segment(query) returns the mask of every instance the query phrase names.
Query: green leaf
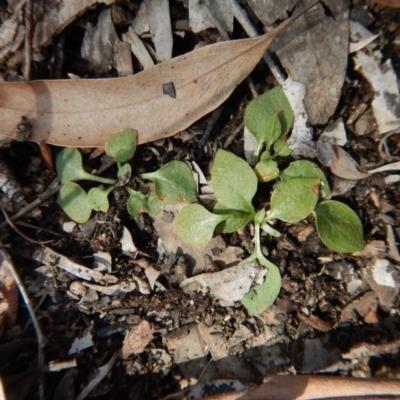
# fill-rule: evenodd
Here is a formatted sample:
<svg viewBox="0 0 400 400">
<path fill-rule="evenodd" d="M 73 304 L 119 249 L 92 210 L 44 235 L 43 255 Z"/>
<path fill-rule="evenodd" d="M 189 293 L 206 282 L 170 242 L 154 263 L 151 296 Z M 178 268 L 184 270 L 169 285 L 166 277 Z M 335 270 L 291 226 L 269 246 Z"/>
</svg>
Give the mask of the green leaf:
<svg viewBox="0 0 400 400">
<path fill-rule="evenodd" d="M 317 230 L 324 244 L 332 250 L 344 253 L 360 251 L 364 248 L 364 241 L 362 225 L 356 213 L 348 206 L 338 201 L 330 200 L 319 203 L 315 209 L 315 217 Z"/>
<path fill-rule="evenodd" d="M 61 185 L 58 195 L 57 202 L 64 211 L 70 218 L 76 222 L 80 223 L 84 223 L 88 221 L 92 212 L 92 208 L 88 202 L 87 193 L 77 184 L 72 182 L 68 182 Z"/>
<path fill-rule="evenodd" d="M 117 175 L 119 180 L 123 180 L 124 183 L 127 184 L 131 178 L 132 174 L 132 169 L 130 164 L 124 164 L 120 166 L 119 166 Z"/>
<path fill-rule="evenodd" d="M 277 157 L 285 157 L 289 156 L 292 152 L 291 148 L 289 146 L 284 139 L 280 139 L 280 140 L 275 141 L 273 145 L 274 152 L 274 156 Z"/>
<path fill-rule="evenodd" d="M 218 215 L 211 213 L 202 206 L 197 204 L 191 204 L 183 208 L 178 217 L 177 224 L 177 235 L 183 240 L 194 247 L 199 247 L 207 243 L 212 237 L 216 226 L 223 221 L 227 217 L 224 215 Z"/>
<path fill-rule="evenodd" d="M 274 142 L 280 138 L 282 131 L 282 130 L 278 114 L 281 112 L 279 111 L 275 111 L 275 112 L 268 116 L 267 120 L 266 121 L 266 129 L 264 135 L 264 140 L 266 144 L 266 149 L 269 150 Z"/>
<path fill-rule="evenodd" d="M 261 154 L 260 161 L 266 161 L 272 159 L 273 159 L 273 157 L 270 151 L 268 150 L 266 150 Z"/>
<path fill-rule="evenodd" d="M 245 111 L 244 120 L 245 125 L 248 129 L 257 139 L 257 143 L 264 142 L 269 123 L 268 118 L 274 114 L 278 116 L 281 129 L 281 133 L 275 140 L 283 137 L 288 133 L 293 122 L 293 113 L 289 102 L 281 87 L 277 87 L 254 99 L 250 102 Z"/>
<path fill-rule="evenodd" d="M 252 215 L 256 214 L 252 205 L 252 201 L 257 189 L 257 178 L 254 172 L 251 168 L 244 160 L 229 152 L 220 149 L 217 153 L 214 161 L 211 173 L 212 179 L 213 189 L 218 202 L 222 203 L 227 209 L 238 210 Z"/>
<path fill-rule="evenodd" d="M 88 193 L 87 201 L 94 211 L 98 211 L 107 212 L 109 208 L 109 204 L 108 197 L 109 193 L 114 189 L 114 186 L 110 187 L 110 188 L 103 190 L 99 188 L 91 188 Z"/>
<path fill-rule="evenodd" d="M 278 267 L 267 260 L 262 260 L 262 265 L 268 269 L 267 275 L 263 283 L 257 286 L 253 286 L 247 294 L 242 298 L 242 303 L 248 310 L 251 314 L 257 316 L 266 308 L 272 305 L 279 294 L 281 287 L 281 276 Z"/>
<path fill-rule="evenodd" d="M 268 234 L 274 237 L 279 237 L 281 236 L 280 232 L 279 232 L 266 223 L 265 223 L 261 225 L 261 229 L 262 229 Z"/>
<path fill-rule="evenodd" d="M 152 173 L 146 173 L 141 175 L 141 178 L 150 180 L 154 183 L 155 191 L 158 199 L 168 204 L 175 204 L 183 202 L 190 202 L 196 198 L 196 184 L 193 177 L 191 169 L 183 162 L 174 160 L 163 166 L 159 170 Z"/>
<path fill-rule="evenodd" d="M 123 131 L 112 134 L 109 138 L 106 143 L 105 150 L 108 155 L 118 162 L 125 162 L 129 160 L 133 157 L 137 147 L 138 135 L 136 130 L 127 128 Z"/>
<path fill-rule="evenodd" d="M 326 176 L 318 166 L 318 165 L 310 161 L 306 160 L 299 160 L 291 163 L 288 168 L 281 172 L 280 177 L 283 182 L 295 178 L 320 178 L 321 180 L 320 192 L 322 192 L 320 197 L 324 197 L 330 194 L 331 192 Z"/>
<path fill-rule="evenodd" d="M 250 215 L 239 210 L 233 210 L 228 208 L 221 203 L 217 202 L 213 209 L 213 213 L 219 215 L 225 215 L 228 217 L 224 221 L 220 222 L 215 229 L 215 233 L 230 233 L 235 232 L 243 227 L 252 219 L 252 215 Z"/>
<path fill-rule="evenodd" d="M 127 204 L 127 208 L 128 212 L 131 216 L 135 217 L 145 212 L 151 215 L 154 215 L 160 212 L 163 208 L 165 204 L 159 200 L 157 198 L 153 192 L 147 194 L 143 194 L 127 186 L 125 188 L 128 192 L 130 196 Z"/>
<path fill-rule="evenodd" d="M 88 180 L 108 184 L 114 184 L 116 181 L 112 179 L 105 178 L 91 174 L 85 171 L 82 164 L 82 157 L 80 152 L 75 148 L 64 148 L 57 154 L 56 159 L 56 166 L 57 174 L 61 182 L 61 183 L 65 183 L 70 182 L 81 180 Z"/>
<path fill-rule="evenodd" d="M 268 215 L 268 220 L 276 218 L 287 222 L 296 223 L 307 217 L 314 209 L 318 200 L 318 196 L 320 183 L 320 178 L 294 178 L 280 184 L 273 192 L 271 196 L 271 209 Z"/>
<path fill-rule="evenodd" d="M 279 170 L 277 164 L 274 160 L 270 159 L 265 161 L 262 160 L 256 164 L 254 170 L 260 182 L 267 182 L 276 179 L 279 175 Z"/>
</svg>

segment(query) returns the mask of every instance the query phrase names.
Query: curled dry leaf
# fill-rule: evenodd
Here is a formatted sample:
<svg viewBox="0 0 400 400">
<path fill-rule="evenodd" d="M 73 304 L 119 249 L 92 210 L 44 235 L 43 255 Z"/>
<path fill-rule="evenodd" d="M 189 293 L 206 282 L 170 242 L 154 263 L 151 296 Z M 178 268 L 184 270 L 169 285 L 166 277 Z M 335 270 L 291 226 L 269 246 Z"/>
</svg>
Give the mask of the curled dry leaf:
<svg viewBox="0 0 400 400">
<path fill-rule="evenodd" d="M 87 147 L 103 147 L 111 133 L 133 127 L 139 131 L 139 143 L 149 142 L 172 135 L 184 129 L 222 103 L 242 80 L 248 75 L 265 52 L 272 40 L 306 9 L 318 2 L 314 0 L 304 9 L 295 13 L 270 33 L 256 38 L 220 43 L 198 49 L 184 55 L 165 62 L 133 76 L 121 78 L 92 80 L 65 80 L 20 82 L 16 83 L 0 82 L 0 117 L 2 121 L 1 135 L 16 137 L 18 124 L 24 119 L 33 126 L 31 141 L 45 142 L 62 146 Z M 163 85 L 173 82 L 176 98 L 163 94 Z"/>
<path fill-rule="evenodd" d="M 358 167 L 359 167 L 355 160 L 344 150 L 336 145 L 332 154 L 332 162 L 330 168 L 331 172 L 337 176 L 344 179 L 351 180 L 357 180 L 364 179 L 370 177 L 370 173 L 358 171 Z"/>
</svg>

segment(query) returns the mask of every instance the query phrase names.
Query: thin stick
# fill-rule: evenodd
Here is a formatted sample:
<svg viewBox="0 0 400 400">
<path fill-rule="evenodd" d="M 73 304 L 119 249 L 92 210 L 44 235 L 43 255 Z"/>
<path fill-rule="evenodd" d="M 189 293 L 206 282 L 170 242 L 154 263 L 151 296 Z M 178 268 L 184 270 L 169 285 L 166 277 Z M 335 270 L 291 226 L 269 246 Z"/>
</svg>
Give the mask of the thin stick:
<svg viewBox="0 0 400 400">
<path fill-rule="evenodd" d="M 24 80 L 28 82 L 31 78 L 31 70 L 32 48 L 33 24 L 32 25 L 33 15 L 33 6 L 34 8 L 33 0 L 27 0 L 25 8 L 25 45 L 24 54 L 25 58 L 24 73 Z"/>
<path fill-rule="evenodd" d="M 14 221 L 18 219 L 28 213 L 35 208 L 44 202 L 56 193 L 57 193 L 60 187 L 60 182 L 57 176 L 50 184 L 47 190 L 41 194 L 31 203 L 24 207 L 18 212 L 12 216 L 9 216 L 10 220 Z M 0 229 L 4 228 L 9 222 L 5 221 L 0 224 Z"/>
</svg>

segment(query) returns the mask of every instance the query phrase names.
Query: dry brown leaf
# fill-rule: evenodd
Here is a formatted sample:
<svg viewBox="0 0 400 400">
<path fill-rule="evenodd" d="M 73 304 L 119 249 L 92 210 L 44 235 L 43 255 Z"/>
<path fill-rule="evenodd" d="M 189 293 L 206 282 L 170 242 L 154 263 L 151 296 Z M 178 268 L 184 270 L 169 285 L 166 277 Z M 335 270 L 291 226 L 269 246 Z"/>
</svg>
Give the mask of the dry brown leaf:
<svg viewBox="0 0 400 400">
<path fill-rule="evenodd" d="M 13 276 L 10 264 L 12 262 L 8 255 L 4 250 L 0 250 L 0 329 L 2 324 L 1 321 L 5 323 L 5 328 L 10 328 L 14 326 L 16 322 L 17 318 L 18 306 L 18 288 Z"/>
<path fill-rule="evenodd" d="M 364 179 L 371 176 L 369 173 L 358 171 L 358 165 L 354 159 L 344 150 L 338 146 L 335 146 L 332 155 L 332 162 L 330 168 L 331 172 L 335 175 L 341 178 L 349 180 L 357 180 Z"/>
<path fill-rule="evenodd" d="M 273 39 L 282 31 L 300 14 L 302 9 L 265 36 L 255 38 L 214 44 L 165 62 L 131 77 L 93 80 L 65 80 L 22 82 L 14 83 L 0 82 L 0 115 L 2 126 L 0 133 L 14 138 L 17 133 L 17 126 L 21 121 L 29 122 L 32 126 L 32 141 L 49 143 L 62 146 L 89 147 L 103 147 L 108 137 L 111 133 L 132 127 L 138 130 L 140 144 L 166 137 L 186 128 L 201 117 L 219 106 L 251 71 L 262 56 Z M 163 93 L 163 84 L 171 83 L 175 89 L 176 99 Z M 310 5 L 318 2 L 313 0 Z"/>
<path fill-rule="evenodd" d="M 320 5 L 297 20 L 292 29 L 285 32 L 273 43 L 271 51 L 276 53 L 291 79 L 302 83 L 307 87 L 304 102 L 308 117 L 311 124 L 325 124 L 336 109 L 342 90 L 348 59 L 349 22 L 349 2 L 345 0 L 327 0 L 323 2 L 332 13 L 332 17 L 326 17 L 324 8 Z M 296 0 L 292 0 L 292 5 L 296 4 Z"/>
<path fill-rule="evenodd" d="M 400 8 L 400 0 L 372 0 L 377 3 L 388 7 L 399 8 Z"/>
<path fill-rule="evenodd" d="M 122 358 L 125 359 L 129 357 L 129 355 L 134 354 L 142 353 L 147 345 L 153 338 L 154 329 L 147 320 L 143 320 L 140 324 L 135 326 L 130 330 L 126 334 L 121 352 L 122 352 Z"/>
</svg>

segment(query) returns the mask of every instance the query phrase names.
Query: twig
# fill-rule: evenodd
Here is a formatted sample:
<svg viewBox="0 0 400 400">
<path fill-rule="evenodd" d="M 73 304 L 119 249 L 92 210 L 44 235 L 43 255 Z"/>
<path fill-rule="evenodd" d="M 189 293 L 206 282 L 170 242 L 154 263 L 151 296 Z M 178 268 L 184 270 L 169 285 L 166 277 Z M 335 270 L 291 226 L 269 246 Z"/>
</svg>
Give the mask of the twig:
<svg viewBox="0 0 400 400">
<path fill-rule="evenodd" d="M 45 345 L 44 337 L 28 294 L 23 283 L 20 278 L 7 252 L 0 248 L 0 266 L 4 266 L 5 263 L 10 270 L 17 285 L 30 315 L 36 334 L 37 338 L 38 352 L 38 368 L 44 366 L 44 358 L 43 349 Z M 2 244 L 0 241 L 0 245 Z"/>
<path fill-rule="evenodd" d="M 47 190 L 41 194 L 31 203 L 24 207 L 18 212 L 12 216 L 9 216 L 10 220 L 14 221 L 18 219 L 28 213 L 35 208 L 44 202 L 56 193 L 57 193 L 60 187 L 60 182 L 57 176 L 50 184 Z M 9 223 L 6 221 L 0 224 L 0 229 L 4 228 Z"/>
<path fill-rule="evenodd" d="M 3 203 L 0 198 L 0 207 L 3 214 L 6 220 L 6 221 L 16 233 L 28 241 L 32 243 L 43 245 L 46 244 L 53 242 L 53 240 L 45 241 L 40 241 L 33 239 L 26 235 L 16 227 L 15 223 L 9 217 L 7 212 L 4 207 Z"/>
<path fill-rule="evenodd" d="M 34 4 L 33 0 L 27 0 L 25 7 L 25 18 L 24 16 L 25 24 L 25 43 L 24 54 L 25 58 L 24 73 L 24 80 L 28 82 L 31 78 L 31 70 L 32 48 L 33 24 L 33 10 Z"/>
</svg>

